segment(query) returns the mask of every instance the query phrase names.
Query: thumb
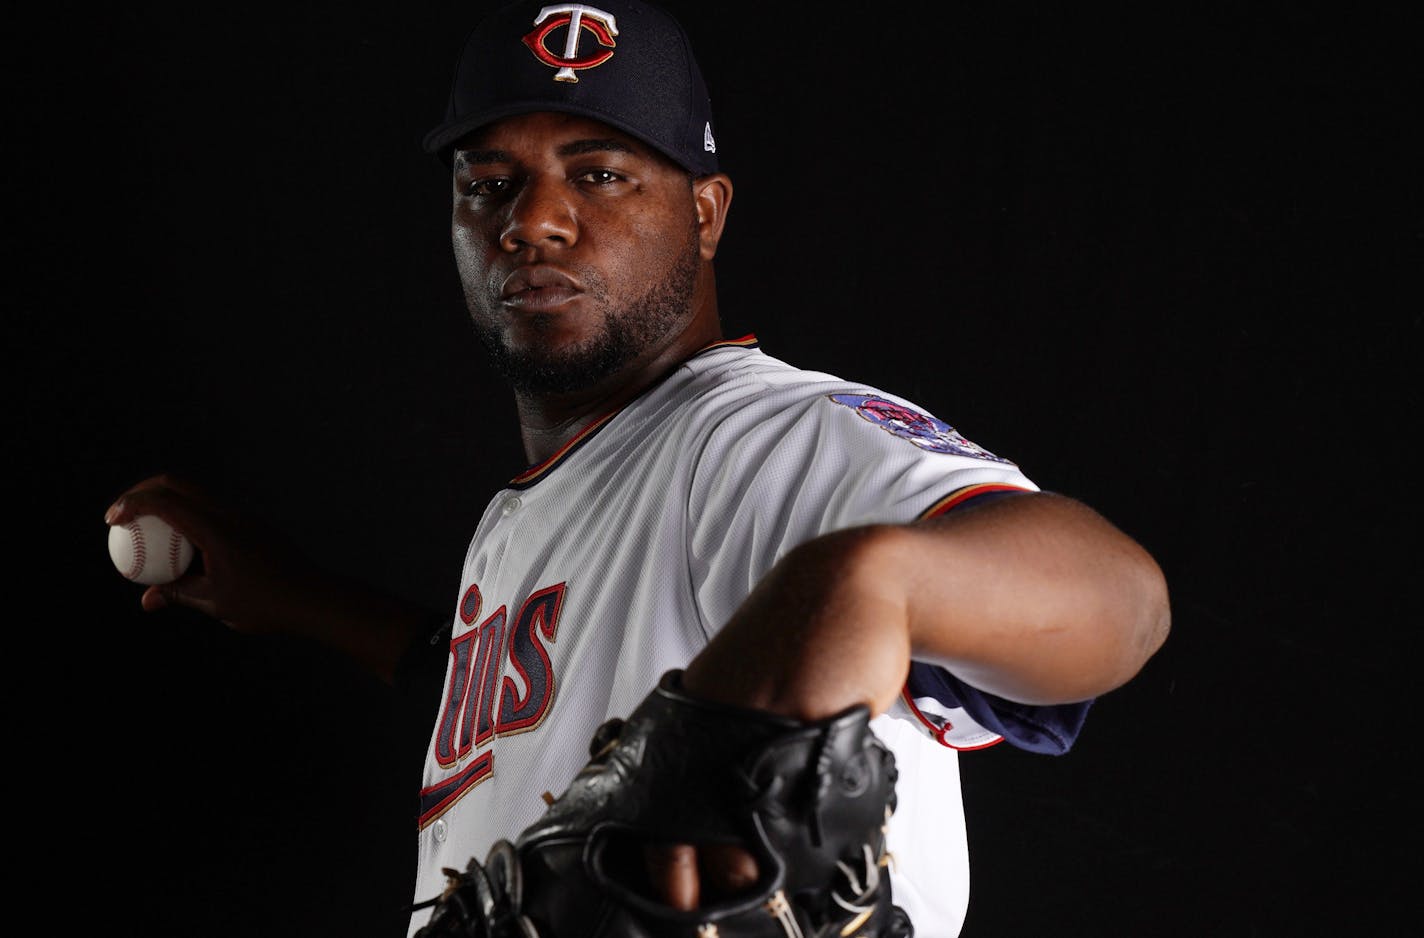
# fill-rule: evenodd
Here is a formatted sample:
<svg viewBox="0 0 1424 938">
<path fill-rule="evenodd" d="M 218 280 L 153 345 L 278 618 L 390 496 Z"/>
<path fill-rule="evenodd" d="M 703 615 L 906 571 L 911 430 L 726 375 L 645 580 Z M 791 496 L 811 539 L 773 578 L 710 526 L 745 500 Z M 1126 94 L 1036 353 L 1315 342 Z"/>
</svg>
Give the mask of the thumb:
<svg viewBox="0 0 1424 938">
<path fill-rule="evenodd" d="M 204 578 L 190 576 L 168 583 L 149 586 L 141 597 L 141 606 L 147 612 L 154 612 L 169 606 L 185 606 L 209 615 L 213 615 L 214 604 L 206 589 Z"/>
<path fill-rule="evenodd" d="M 169 605 L 169 600 L 166 594 L 164 586 L 152 585 L 147 588 L 142 595 L 140 601 L 142 609 L 146 612 L 154 612 Z"/>
</svg>

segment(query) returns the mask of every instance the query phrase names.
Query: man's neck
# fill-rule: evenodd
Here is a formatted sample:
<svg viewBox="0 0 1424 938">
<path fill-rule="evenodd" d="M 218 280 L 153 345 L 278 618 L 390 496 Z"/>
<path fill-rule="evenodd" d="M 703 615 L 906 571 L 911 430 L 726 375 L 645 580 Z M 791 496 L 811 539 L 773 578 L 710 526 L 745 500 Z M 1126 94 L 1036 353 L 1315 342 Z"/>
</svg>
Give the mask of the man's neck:
<svg viewBox="0 0 1424 938">
<path fill-rule="evenodd" d="M 539 464 L 554 455 L 590 425 L 604 416 L 621 408 L 659 382 L 683 362 L 701 350 L 723 338 L 720 326 L 687 330 L 660 352 L 588 388 L 573 392 L 554 394 L 516 392 L 515 398 L 525 456 L 531 466 Z"/>
</svg>

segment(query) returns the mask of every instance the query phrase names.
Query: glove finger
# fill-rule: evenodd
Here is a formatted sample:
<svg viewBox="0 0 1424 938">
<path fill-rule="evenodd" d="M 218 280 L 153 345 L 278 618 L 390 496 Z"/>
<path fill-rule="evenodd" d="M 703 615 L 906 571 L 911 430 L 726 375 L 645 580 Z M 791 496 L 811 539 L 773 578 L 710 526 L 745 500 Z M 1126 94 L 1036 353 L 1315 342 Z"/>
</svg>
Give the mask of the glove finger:
<svg viewBox="0 0 1424 938">
<path fill-rule="evenodd" d="M 689 911 L 698 907 L 700 903 L 700 887 L 696 849 L 689 844 L 645 844 L 644 849 L 645 868 L 655 896 L 665 904 L 680 911 Z"/>
<path fill-rule="evenodd" d="M 508 839 L 501 839 L 492 846 L 485 863 L 485 869 L 494 893 L 500 902 L 509 909 L 517 911 L 522 907 L 523 897 L 522 869 L 513 845 Z"/>
</svg>

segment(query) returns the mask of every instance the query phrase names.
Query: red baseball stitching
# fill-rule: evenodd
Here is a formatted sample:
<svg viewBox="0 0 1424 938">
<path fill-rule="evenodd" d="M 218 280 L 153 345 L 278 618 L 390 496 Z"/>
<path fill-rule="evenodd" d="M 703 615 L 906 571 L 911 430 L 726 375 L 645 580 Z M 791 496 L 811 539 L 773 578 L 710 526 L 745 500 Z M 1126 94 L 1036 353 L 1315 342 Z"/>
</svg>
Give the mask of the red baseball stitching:
<svg viewBox="0 0 1424 938">
<path fill-rule="evenodd" d="M 183 536 L 176 531 L 171 531 L 169 547 L 169 563 L 173 578 L 176 579 L 181 575 L 181 571 L 179 562 L 182 544 Z"/>
<path fill-rule="evenodd" d="M 141 528 L 138 522 L 134 521 L 125 526 L 131 535 L 131 546 L 133 553 L 133 559 L 129 570 L 125 575 L 130 579 L 136 579 L 141 573 L 145 564 L 146 553 L 144 540 Z"/>
</svg>

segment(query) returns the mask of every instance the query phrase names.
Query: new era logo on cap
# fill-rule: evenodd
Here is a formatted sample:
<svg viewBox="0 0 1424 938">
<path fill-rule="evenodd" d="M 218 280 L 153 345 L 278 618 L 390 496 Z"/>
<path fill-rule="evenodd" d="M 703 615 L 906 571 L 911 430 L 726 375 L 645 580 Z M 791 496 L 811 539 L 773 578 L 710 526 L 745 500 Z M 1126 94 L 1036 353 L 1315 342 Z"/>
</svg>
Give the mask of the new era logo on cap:
<svg viewBox="0 0 1424 938">
<path fill-rule="evenodd" d="M 476 128 L 508 116 L 536 111 L 558 111 L 586 116 L 641 139 L 696 175 L 719 171 L 709 96 L 685 31 L 667 11 L 645 0 L 600 0 L 598 5 L 517 0 L 483 20 L 470 32 L 457 65 L 444 121 L 425 136 L 424 149 L 449 161 L 453 145 Z"/>
</svg>

